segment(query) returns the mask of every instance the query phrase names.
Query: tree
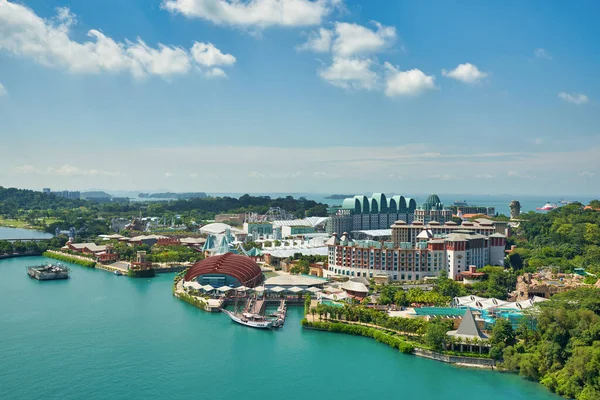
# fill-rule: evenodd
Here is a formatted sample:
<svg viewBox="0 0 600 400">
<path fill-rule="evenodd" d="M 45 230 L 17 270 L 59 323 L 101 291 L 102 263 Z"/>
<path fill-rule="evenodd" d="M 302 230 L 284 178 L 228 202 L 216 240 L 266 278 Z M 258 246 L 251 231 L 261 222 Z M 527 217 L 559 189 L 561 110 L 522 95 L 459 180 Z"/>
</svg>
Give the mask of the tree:
<svg viewBox="0 0 600 400">
<path fill-rule="evenodd" d="M 448 278 L 447 272 L 442 270 L 435 283 L 435 290 L 443 296 L 452 298 L 462 296 L 466 294 L 464 286 L 457 282 Z"/>
<path fill-rule="evenodd" d="M 434 350 L 439 351 L 443 350 L 445 346 L 448 341 L 447 331 L 448 325 L 442 321 L 438 319 L 429 322 L 426 329 L 426 332 L 423 337 L 424 342 Z"/>
</svg>

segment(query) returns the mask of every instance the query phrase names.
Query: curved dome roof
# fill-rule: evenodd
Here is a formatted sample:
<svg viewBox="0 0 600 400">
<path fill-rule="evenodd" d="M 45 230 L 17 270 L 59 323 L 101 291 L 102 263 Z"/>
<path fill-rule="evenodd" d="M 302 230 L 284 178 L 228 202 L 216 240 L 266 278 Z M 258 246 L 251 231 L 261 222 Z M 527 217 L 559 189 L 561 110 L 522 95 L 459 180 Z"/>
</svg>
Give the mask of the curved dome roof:
<svg viewBox="0 0 600 400">
<path fill-rule="evenodd" d="M 221 274 L 228 275 L 238 280 L 240 284 L 249 287 L 256 287 L 262 283 L 263 277 L 261 269 L 253 260 L 248 257 L 230 253 L 227 253 L 222 255 L 210 257 L 200 261 L 192 266 L 187 272 L 184 277 L 184 281 L 189 281 L 201 275 L 210 274 Z"/>
<path fill-rule="evenodd" d="M 435 194 L 430 194 L 428 198 L 427 199 L 426 203 L 432 206 L 442 203 L 439 197 Z"/>
</svg>

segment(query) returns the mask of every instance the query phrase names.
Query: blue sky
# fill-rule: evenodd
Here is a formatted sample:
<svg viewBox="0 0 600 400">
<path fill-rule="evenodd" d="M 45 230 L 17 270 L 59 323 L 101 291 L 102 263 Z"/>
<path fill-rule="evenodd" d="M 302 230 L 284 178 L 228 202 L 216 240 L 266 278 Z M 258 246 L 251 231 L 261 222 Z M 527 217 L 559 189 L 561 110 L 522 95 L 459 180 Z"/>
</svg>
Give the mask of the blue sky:
<svg viewBox="0 0 600 400">
<path fill-rule="evenodd" d="M 101 2 L 31 0 L 12 2 L 0 0 L 0 134 L 3 150 L 0 160 L 0 185 L 34 188 L 135 190 L 164 188 L 178 191 L 237 192 L 431 192 L 492 194 L 496 193 L 597 195 L 600 182 L 600 85 L 597 73 L 600 67 L 600 29 L 595 19 L 600 9 L 598 1 L 563 2 L 559 1 L 452 2 L 444 1 L 259 0 L 235 2 L 223 0 L 107 0 Z"/>
</svg>

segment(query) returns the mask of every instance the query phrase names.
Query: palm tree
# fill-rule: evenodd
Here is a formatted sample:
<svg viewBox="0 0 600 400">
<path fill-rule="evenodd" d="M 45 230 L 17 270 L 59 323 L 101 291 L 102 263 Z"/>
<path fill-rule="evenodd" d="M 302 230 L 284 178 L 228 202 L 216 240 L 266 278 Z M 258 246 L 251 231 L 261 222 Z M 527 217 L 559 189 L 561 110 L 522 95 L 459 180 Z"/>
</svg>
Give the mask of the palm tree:
<svg viewBox="0 0 600 400">
<path fill-rule="evenodd" d="M 311 307 L 310 310 L 310 312 L 312 316 L 313 321 L 314 323 L 315 315 L 317 313 L 317 309 L 315 307 Z"/>
</svg>

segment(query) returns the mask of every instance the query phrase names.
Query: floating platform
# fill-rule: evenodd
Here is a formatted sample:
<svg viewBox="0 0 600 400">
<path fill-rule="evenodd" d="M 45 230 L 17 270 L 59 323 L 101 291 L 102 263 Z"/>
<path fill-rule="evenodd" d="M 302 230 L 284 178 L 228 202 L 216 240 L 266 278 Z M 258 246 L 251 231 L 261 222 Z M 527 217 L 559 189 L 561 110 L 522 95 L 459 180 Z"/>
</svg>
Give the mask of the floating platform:
<svg viewBox="0 0 600 400">
<path fill-rule="evenodd" d="M 28 277 L 39 280 L 48 280 L 69 279 L 70 269 L 66 267 L 59 264 L 51 264 L 49 265 L 45 265 L 28 267 L 27 269 Z"/>
</svg>

